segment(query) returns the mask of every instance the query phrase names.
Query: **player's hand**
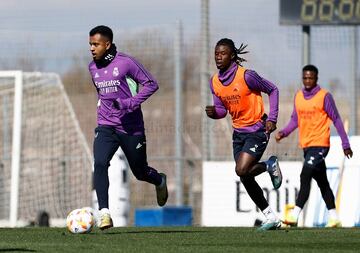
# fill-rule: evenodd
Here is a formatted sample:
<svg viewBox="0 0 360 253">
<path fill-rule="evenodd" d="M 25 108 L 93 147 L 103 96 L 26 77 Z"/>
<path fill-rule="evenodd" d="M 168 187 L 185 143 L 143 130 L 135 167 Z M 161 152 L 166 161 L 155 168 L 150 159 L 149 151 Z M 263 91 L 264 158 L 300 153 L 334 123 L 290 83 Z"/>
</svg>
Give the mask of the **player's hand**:
<svg viewBox="0 0 360 253">
<path fill-rule="evenodd" d="M 211 105 L 213 106 L 207 105 L 205 111 L 208 117 L 213 118 L 214 118 L 216 113 L 215 108 L 215 106 Z"/>
<path fill-rule="evenodd" d="M 344 155 L 349 159 L 353 156 L 353 152 L 352 152 L 351 148 L 346 148 L 348 149 L 344 149 Z"/>
<path fill-rule="evenodd" d="M 277 132 L 275 136 L 275 139 L 278 144 L 283 137 L 284 139 L 284 134 L 281 132 Z"/>
<path fill-rule="evenodd" d="M 271 121 L 266 121 L 265 126 L 265 131 L 268 135 L 269 134 L 276 130 L 277 126 L 276 128 L 276 123 Z"/>
</svg>

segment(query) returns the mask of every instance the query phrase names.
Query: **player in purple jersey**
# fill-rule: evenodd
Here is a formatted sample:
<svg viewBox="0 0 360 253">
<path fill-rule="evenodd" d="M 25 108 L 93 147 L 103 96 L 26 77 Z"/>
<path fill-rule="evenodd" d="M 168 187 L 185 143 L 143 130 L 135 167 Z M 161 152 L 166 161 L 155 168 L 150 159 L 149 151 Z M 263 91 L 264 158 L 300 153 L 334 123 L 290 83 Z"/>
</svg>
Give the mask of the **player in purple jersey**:
<svg viewBox="0 0 360 253">
<path fill-rule="evenodd" d="M 227 113 L 231 114 L 233 123 L 233 155 L 236 163 L 235 170 L 246 190 L 251 198 L 264 215 L 266 220 L 258 230 L 272 230 L 280 227 L 281 222 L 269 205 L 264 196 L 263 191 L 254 178 L 260 174 L 267 171 L 271 178 L 274 188 L 277 189 L 281 186 L 282 180 L 281 171 L 278 164 L 278 160 L 276 156 L 271 156 L 268 161 L 259 162 L 267 146 L 271 132 L 276 129 L 276 125 L 278 113 L 278 90 L 276 86 L 269 81 L 259 76 L 255 71 L 246 69 L 242 67 L 241 62 L 245 60 L 238 55 L 244 54 L 243 50 L 245 47 L 236 48 L 234 42 L 230 39 L 224 38 L 217 42 L 215 49 L 215 61 L 219 72 L 210 80 L 210 88 L 212 92 L 214 105 L 208 106 L 205 109 L 207 116 L 213 119 L 220 119 L 225 117 Z M 265 93 L 269 96 L 270 106 L 269 117 L 263 112 L 263 102 L 261 96 L 261 92 Z"/>
<path fill-rule="evenodd" d="M 97 121 L 98 125 L 95 131 L 95 136 L 93 149 L 94 155 L 94 184 L 98 200 L 100 213 L 100 229 L 106 229 L 112 227 L 113 225 L 109 210 L 108 195 L 109 182 L 108 175 L 108 167 L 113 156 L 119 147 L 123 150 L 134 176 L 139 180 L 148 182 L 155 185 L 157 196 L 157 202 L 159 206 L 163 206 L 167 203 L 168 193 L 165 174 L 159 173 L 153 168 L 148 165 L 146 151 L 146 141 L 142 111 L 141 110 L 141 103 L 151 96 L 158 88 L 157 82 L 147 70 L 134 58 L 125 54 L 117 52 L 115 44 L 113 42 L 113 32 L 108 26 L 97 26 L 90 31 L 89 37 L 90 50 L 94 60 L 89 64 L 89 71 L 98 94 Z"/>
<path fill-rule="evenodd" d="M 289 122 L 285 128 L 278 132 L 275 136 L 277 142 L 291 134 L 297 128 L 299 128 L 299 142 L 304 154 L 304 162 L 300 176 L 300 190 L 296 200 L 296 205 L 288 217 L 285 217 L 284 223 L 291 226 L 296 226 L 298 222 L 298 217 L 309 197 L 312 177 L 315 179 L 321 191 L 321 193 L 328 210 L 329 216 L 327 227 L 337 227 L 341 226 L 335 207 L 335 198 L 328 181 L 326 171 L 325 157 L 327 156 L 330 146 L 330 121 L 333 122 L 341 139 L 344 155 L 350 159 L 353 154 L 351 147 L 340 116 L 331 93 L 323 89 L 317 84 L 318 76 L 318 70 L 316 66 L 312 65 L 305 65 L 302 71 L 303 89 L 299 90 L 295 96 L 294 101 L 294 108 Z"/>
</svg>

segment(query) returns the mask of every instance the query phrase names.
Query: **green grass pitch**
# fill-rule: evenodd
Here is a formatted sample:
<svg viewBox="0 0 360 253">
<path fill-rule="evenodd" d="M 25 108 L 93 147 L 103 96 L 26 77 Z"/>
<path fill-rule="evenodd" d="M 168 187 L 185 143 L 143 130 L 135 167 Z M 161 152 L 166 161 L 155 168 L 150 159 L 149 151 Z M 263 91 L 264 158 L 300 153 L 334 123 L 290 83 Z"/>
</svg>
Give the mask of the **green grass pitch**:
<svg viewBox="0 0 360 253">
<path fill-rule="evenodd" d="M 105 231 L 95 228 L 90 234 L 71 234 L 64 228 L 42 228 L 0 228 L 0 252 L 127 252 L 192 252 L 196 253 L 201 252 L 288 252 L 360 252 L 360 228 L 338 228 L 334 229 L 322 228 L 312 229 L 298 228 L 284 229 L 275 231 L 259 232 L 252 228 L 228 227 L 140 227 L 113 228 Z"/>
</svg>

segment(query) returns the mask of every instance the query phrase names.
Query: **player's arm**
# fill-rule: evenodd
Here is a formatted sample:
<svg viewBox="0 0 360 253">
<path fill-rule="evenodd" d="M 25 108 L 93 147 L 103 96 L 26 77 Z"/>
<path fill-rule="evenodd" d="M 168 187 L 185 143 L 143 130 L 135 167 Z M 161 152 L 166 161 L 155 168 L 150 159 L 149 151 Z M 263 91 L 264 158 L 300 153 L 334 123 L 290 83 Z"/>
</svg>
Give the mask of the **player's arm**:
<svg viewBox="0 0 360 253">
<path fill-rule="evenodd" d="M 142 103 L 158 90 L 158 84 L 154 77 L 145 69 L 143 65 L 133 58 L 129 57 L 127 67 L 128 67 L 127 76 L 131 77 L 136 83 L 142 86 L 139 92 L 134 96 L 129 98 L 123 99 L 119 98 L 115 100 L 119 103 L 119 108 L 127 111 L 131 112 L 138 108 Z"/>
<path fill-rule="evenodd" d="M 213 105 L 207 105 L 205 109 L 205 111 L 208 117 L 214 119 L 219 119 L 224 118 L 227 114 L 227 110 L 220 99 L 215 95 L 212 84 L 212 78 L 210 81 L 210 88 L 212 93 L 213 99 Z"/>
<path fill-rule="evenodd" d="M 291 134 L 298 126 L 298 118 L 296 110 L 295 101 L 295 97 L 294 100 L 294 104 L 292 113 L 290 119 L 288 123 L 283 129 L 276 133 L 275 138 L 277 142 Z"/>
<path fill-rule="evenodd" d="M 295 105 L 294 104 L 294 108 L 290 118 L 290 120 L 286 126 L 283 129 L 276 133 L 275 138 L 277 142 L 291 134 L 298 126 L 298 119 L 295 107 Z"/>
<path fill-rule="evenodd" d="M 278 116 L 279 100 L 279 91 L 276 85 L 258 75 L 255 71 L 251 70 L 246 70 L 245 75 L 245 80 L 249 88 L 249 89 L 266 93 L 269 97 L 269 104 L 270 108 L 269 111 L 269 115 L 266 121 L 266 132 L 270 133 L 274 131 L 276 129 L 276 125 Z"/>
<path fill-rule="evenodd" d="M 331 94 L 327 93 L 324 100 L 324 109 L 327 114 L 333 122 L 334 125 L 341 139 L 344 152 L 344 153 L 348 158 L 352 157 L 353 153 L 351 149 L 348 137 L 344 128 L 344 125 L 341 118 L 339 113 L 338 112 L 335 102 Z"/>
</svg>

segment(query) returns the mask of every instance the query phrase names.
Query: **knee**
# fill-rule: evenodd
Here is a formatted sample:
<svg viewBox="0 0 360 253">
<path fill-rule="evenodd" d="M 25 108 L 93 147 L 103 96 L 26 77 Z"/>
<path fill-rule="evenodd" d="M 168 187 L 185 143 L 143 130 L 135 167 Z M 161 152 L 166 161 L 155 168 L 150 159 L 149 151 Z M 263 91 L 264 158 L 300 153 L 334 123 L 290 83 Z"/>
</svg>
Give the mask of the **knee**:
<svg viewBox="0 0 360 253">
<path fill-rule="evenodd" d="M 97 174 L 101 174 L 105 172 L 106 170 L 107 172 L 107 170 L 110 165 L 110 163 L 104 159 L 96 159 L 94 162 L 94 173 Z"/>
<path fill-rule="evenodd" d="M 317 181 L 317 184 L 321 191 L 328 191 L 328 190 L 332 191 L 328 180 L 325 176 L 324 178 L 319 179 L 319 178 L 314 179 Z"/>
<path fill-rule="evenodd" d="M 247 171 L 245 167 L 239 164 L 237 164 L 235 168 L 236 173 L 240 178 L 245 176 L 247 175 Z"/>
<path fill-rule="evenodd" d="M 300 179 L 303 180 L 311 180 L 312 176 L 313 167 L 309 166 L 303 166 L 300 176 Z"/>
</svg>

